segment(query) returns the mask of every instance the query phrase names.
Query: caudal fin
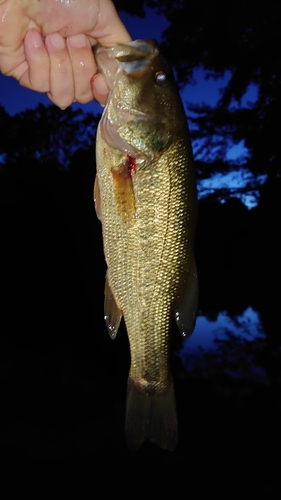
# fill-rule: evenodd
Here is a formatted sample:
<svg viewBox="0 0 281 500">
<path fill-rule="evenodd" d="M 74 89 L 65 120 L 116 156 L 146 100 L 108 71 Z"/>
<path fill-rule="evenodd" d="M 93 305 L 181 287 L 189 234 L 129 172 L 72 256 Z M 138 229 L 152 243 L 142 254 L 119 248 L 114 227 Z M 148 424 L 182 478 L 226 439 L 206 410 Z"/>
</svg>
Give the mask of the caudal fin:
<svg viewBox="0 0 281 500">
<path fill-rule="evenodd" d="M 174 387 L 171 381 L 164 392 L 157 390 L 145 392 L 139 388 L 129 376 L 127 387 L 126 420 L 126 437 L 128 448 L 134 450 L 138 449 L 144 441 L 149 440 L 164 449 L 172 451 L 176 448 L 177 442 L 177 418 L 175 404 Z"/>
</svg>

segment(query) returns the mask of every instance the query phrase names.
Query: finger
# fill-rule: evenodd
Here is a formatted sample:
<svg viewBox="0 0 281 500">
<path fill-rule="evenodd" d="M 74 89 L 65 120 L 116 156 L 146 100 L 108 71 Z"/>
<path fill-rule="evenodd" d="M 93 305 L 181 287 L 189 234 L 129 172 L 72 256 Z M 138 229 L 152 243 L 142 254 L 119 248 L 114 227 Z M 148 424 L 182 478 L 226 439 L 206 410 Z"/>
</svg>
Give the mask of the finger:
<svg viewBox="0 0 281 500">
<path fill-rule="evenodd" d="M 49 79 L 50 71 L 50 62 L 49 57 L 40 33 L 37 30 L 33 29 L 26 33 L 24 41 L 24 47 L 26 59 L 25 71 L 24 71 L 19 80 L 21 85 L 33 90 L 46 93 L 50 90 L 50 83 Z"/>
<path fill-rule="evenodd" d="M 100 2 L 100 10 L 98 20 L 93 29 L 89 33 L 89 35 L 94 37 L 101 45 L 108 47 L 115 45 L 117 43 L 127 43 L 131 41 L 131 37 L 126 28 L 122 22 L 114 6 L 113 2 L 109 1 Z"/>
<path fill-rule="evenodd" d="M 94 99 L 92 90 L 91 81 L 92 76 L 96 73 L 96 65 L 89 40 L 87 36 L 83 34 L 74 36 L 67 38 L 67 45 L 72 65 L 73 76 L 74 80 L 75 98 L 76 102 L 85 103 L 89 102 Z"/>
<path fill-rule="evenodd" d="M 102 74 L 98 73 L 93 76 L 91 81 L 92 85 L 92 91 L 95 99 L 103 106 L 104 106 L 108 97 L 109 91 L 109 89 Z"/>
<path fill-rule="evenodd" d="M 65 40 L 62 36 L 57 33 L 49 34 L 45 39 L 45 44 L 50 60 L 50 88 L 47 94 L 51 101 L 61 108 L 64 109 L 72 103 L 74 99 L 74 83 L 71 60 L 67 48 Z"/>
</svg>

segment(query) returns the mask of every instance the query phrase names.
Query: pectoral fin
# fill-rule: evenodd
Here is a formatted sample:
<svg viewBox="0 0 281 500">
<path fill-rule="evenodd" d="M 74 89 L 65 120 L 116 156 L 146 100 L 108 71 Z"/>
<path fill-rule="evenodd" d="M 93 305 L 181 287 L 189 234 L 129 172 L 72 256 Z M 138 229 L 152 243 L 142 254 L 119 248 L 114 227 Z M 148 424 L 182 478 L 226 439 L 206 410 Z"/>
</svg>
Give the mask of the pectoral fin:
<svg viewBox="0 0 281 500">
<path fill-rule="evenodd" d="M 117 304 L 109 284 L 108 271 L 107 271 L 106 275 L 104 295 L 104 316 L 109 335 L 111 339 L 115 339 L 116 337 L 122 316 L 122 313 Z"/>
<path fill-rule="evenodd" d="M 127 224 L 132 224 L 135 219 L 135 201 L 133 185 L 132 178 L 132 171 L 130 167 L 132 160 L 130 156 L 126 155 L 123 164 L 117 169 L 111 169 L 113 180 L 114 190 L 117 208 L 123 221 Z"/>
<path fill-rule="evenodd" d="M 176 322 L 182 336 L 186 338 L 191 335 L 194 329 L 196 321 L 198 300 L 198 280 L 197 269 L 196 264 L 194 258 L 193 258 L 187 282 L 181 298 L 181 300 L 176 309 L 175 316 Z"/>
</svg>

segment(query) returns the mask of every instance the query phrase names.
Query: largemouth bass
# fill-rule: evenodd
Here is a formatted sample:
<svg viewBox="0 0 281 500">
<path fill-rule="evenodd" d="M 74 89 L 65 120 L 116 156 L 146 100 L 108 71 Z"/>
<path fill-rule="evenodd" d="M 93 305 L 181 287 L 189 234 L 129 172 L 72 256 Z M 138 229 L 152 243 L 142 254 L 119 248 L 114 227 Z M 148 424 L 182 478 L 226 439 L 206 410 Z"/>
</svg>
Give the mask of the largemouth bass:
<svg viewBox="0 0 281 500">
<path fill-rule="evenodd" d="M 98 47 L 95 52 L 98 68 L 103 74 L 111 90 L 97 130 L 96 153 L 97 172 L 94 191 L 96 211 L 102 225 L 104 251 L 107 267 L 104 307 L 105 320 L 110 337 L 115 339 L 122 315 L 125 321 L 130 346 L 131 364 L 127 387 L 126 418 L 126 439 L 129 449 L 136 449 L 147 439 L 165 449 L 174 450 L 177 443 L 177 417 L 172 375 L 169 366 L 169 348 L 171 325 L 174 317 L 182 335 L 187 336 L 191 334 L 195 326 L 198 294 L 197 275 L 193 249 L 196 213 L 196 187 L 191 147 L 185 113 L 171 69 L 161 56 L 156 44 L 152 41 L 138 40 L 125 45 L 118 44 L 111 48 Z"/>
</svg>

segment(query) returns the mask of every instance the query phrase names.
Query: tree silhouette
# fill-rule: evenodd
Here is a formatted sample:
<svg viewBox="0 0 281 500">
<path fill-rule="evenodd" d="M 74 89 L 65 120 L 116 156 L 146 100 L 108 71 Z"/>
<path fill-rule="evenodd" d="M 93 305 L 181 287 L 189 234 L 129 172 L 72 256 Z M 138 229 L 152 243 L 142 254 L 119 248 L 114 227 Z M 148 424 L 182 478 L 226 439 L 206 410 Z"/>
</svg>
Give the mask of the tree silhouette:
<svg viewBox="0 0 281 500">
<path fill-rule="evenodd" d="M 278 5 L 275 0 L 257 3 L 252 0 L 239 0 L 235 3 L 222 0 L 176 0 L 138 0 L 137 4 L 123 0 L 115 0 L 116 7 L 132 14 L 144 15 L 143 7 L 147 6 L 156 8 L 158 12 L 165 15 L 170 24 L 163 34 L 164 41 L 160 47 L 175 69 L 178 81 L 182 85 L 192 81 L 194 68 L 203 67 L 209 76 L 221 78 L 228 70 L 231 75 L 227 85 L 222 91 L 220 100 L 214 108 L 204 104 L 195 106 L 188 103 L 193 139 L 203 139 L 202 147 L 208 162 L 205 172 L 218 171 L 222 167 L 234 168 L 222 162 L 214 163 L 214 159 L 225 160 L 225 152 L 230 143 L 238 144 L 243 139 L 249 151 L 247 166 L 254 174 L 266 173 L 275 178 L 280 174 L 280 152 L 278 128 L 276 124 L 280 115 L 281 66 L 279 52 L 281 34 L 279 27 Z M 241 105 L 242 99 L 250 85 L 255 85 L 257 92 L 256 102 L 245 107 Z"/>
<path fill-rule="evenodd" d="M 25 164 L 35 161 L 42 163 L 53 161 L 57 162 L 63 167 L 68 167 L 74 153 L 80 148 L 85 149 L 94 146 L 94 140 L 96 128 L 99 117 L 89 113 L 85 113 L 80 109 L 74 110 L 70 107 L 63 111 L 55 106 L 45 106 L 40 104 L 34 109 L 30 109 L 10 117 L 3 108 L 0 107 L 0 116 L 1 130 L 0 155 L 2 155 L 2 162 L 8 165 L 17 164 L 20 160 L 24 159 Z"/>
</svg>

